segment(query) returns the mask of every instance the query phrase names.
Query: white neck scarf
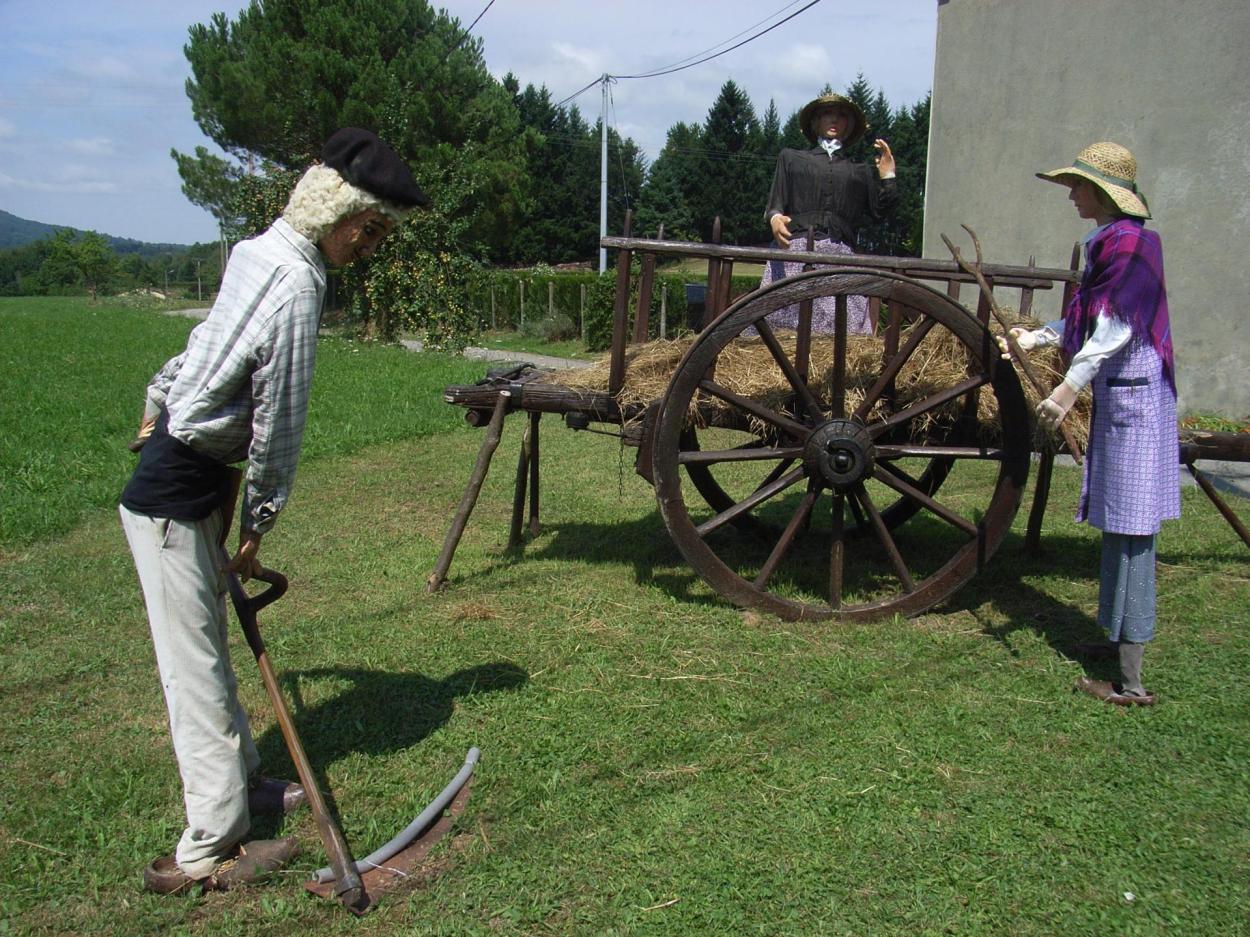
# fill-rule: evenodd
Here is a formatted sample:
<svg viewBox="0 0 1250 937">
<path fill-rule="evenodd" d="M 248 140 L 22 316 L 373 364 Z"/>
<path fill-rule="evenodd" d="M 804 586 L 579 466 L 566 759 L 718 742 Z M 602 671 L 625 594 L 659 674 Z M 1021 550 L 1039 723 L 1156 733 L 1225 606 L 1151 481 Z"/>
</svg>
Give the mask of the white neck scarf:
<svg viewBox="0 0 1250 937">
<path fill-rule="evenodd" d="M 833 156 L 840 149 L 842 145 L 840 140 L 836 139 L 821 138 L 819 141 L 820 146 L 825 150 L 831 160 Z"/>
</svg>

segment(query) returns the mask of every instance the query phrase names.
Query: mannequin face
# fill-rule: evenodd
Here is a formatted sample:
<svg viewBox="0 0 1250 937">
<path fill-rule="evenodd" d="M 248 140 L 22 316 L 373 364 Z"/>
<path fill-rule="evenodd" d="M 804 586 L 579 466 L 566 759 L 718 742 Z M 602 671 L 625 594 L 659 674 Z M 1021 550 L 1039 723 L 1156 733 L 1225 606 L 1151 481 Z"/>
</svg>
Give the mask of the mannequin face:
<svg viewBox="0 0 1250 937">
<path fill-rule="evenodd" d="M 1096 186 L 1084 178 L 1077 177 L 1069 184 L 1070 190 L 1069 198 L 1081 218 L 1095 221 L 1099 225 L 1105 224 L 1114 219 L 1115 213 L 1105 205 Z"/>
<path fill-rule="evenodd" d="M 368 209 L 340 220 L 321 240 L 318 245 L 329 266 L 340 267 L 357 260 L 365 259 L 373 253 L 381 242 L 395 227 L 394 221 L 376 210 Z"/>
<path fill-rule="evenodd" d="M 844 141 L 853 130 L 856 120 L 854 113 L 847 108 L 835 105 L 818 112 L 814 119 L 817 140 L 828 139 L 835 139 Z"/>
</svg>

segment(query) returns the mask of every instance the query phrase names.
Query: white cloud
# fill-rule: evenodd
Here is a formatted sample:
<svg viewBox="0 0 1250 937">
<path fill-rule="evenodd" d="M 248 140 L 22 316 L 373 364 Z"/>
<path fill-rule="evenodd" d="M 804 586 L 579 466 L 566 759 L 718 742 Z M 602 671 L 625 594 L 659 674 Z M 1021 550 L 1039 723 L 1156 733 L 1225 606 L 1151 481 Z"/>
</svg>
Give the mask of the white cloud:
<svg viewBox="0 0 1250 937">
<path fill-rule="evenodd" d="M 776 71 L 783 80 L 803 83 L 805 85 L 823 85 L 824 82 L 833 80 L 835 69 L 829 51 L 825 47 L 799 43 L 790 48 L 787 54 L 776 59 Z"/>
<path fill-rule="evenodd" d="M 0 141 L 16 138 L 16 128 L 14 124 L 0 116 Z"/>
<path fill-rule="evenodd" d="M 0 188 L 14 188 L 47 193 L 66 194 L 112 194 L 119 190 L 114 182 L 99 180 L 72 180 L 55 181 L 24 179 L 18 179 L 0 172 Z"/>
<path fill-rule="evenodd" d="M 71 139 L 66 146 L 75 153 L 91 156 L 108 156 L 115 155 L 116 149 L 112 140 L 104 137 Z"/>
</svg>

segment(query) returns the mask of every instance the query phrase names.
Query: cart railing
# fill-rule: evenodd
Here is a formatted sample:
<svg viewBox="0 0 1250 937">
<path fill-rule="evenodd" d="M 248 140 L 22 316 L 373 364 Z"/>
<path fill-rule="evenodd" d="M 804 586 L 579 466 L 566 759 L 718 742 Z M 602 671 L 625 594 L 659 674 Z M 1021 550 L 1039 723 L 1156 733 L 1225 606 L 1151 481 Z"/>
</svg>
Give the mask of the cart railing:
<svg viewBox="0 0 1250 937">
<path fill-rule="evenodd" d="M 813 252 L 811 231 L 796 234 L 796 239 L 807 239 L 808 250 L 788 250 L 772 247 L 749 247 L 719 244 L 720 220 L 714 222 L 712 243 L 701 243 L 629 237 L 632 219 L 627 213 L 624 237 L 601 237 L 601 247 L 618 251 L 608 394 L 616 397 L 626 381 L 626 346 L 646 342 L 658 257 L 699 257 L 707 260 L 707 292 L 702 327 L 706 327 L 738 298 L 730 294 L 735 262 L 767 262 L 803 263 L 807 269 L 821 266 L 866 268 L 902 274 L 917 280 L 937 285 L 958 302 L 963 284 L 976 282 L 954 262 L 925 258 L 854 254 L 839 255 Z M 1037 267 L 1030 258 L 1029 265 L 985 264 L 980 268 L 992 288 L 1017 291 L 1016 309 L 1023 315 L 1030 315 L 1035 291 L 1062 287 L 1065 306 L 1078 279 L 1079 245 L 1074 247 L 1069 268 Z M 897 352 L 901 325 L 910 318 L 908 309 L 892 310 L 882 335 L 887 358 Z M 631 266 L 635 253 L 642 259 L 638 295 L 630 322 Z M 975 314 L 985 324 L 991 319 L 988 298 L 980 295 Z M 870 297 L 868 313 L 875 331 L 880 318 L 880 299 Z"/>
</svg>

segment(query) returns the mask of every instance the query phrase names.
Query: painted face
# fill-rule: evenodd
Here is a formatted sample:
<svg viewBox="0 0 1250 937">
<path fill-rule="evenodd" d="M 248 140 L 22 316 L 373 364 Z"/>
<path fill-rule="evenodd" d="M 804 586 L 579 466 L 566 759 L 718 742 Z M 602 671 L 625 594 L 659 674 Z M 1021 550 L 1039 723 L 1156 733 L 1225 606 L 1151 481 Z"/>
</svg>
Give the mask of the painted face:
<svg viewBox="0 0 1250 937">
<path fill-rule="evenodd" d="M 1084 219 L 1097 220 L 1107 213 L 1099 199 L 1096 188 L 1092 183 L 1085 179 L 1077 177 L 1070 185 L 1070 192 L 1069 197 L 1081 218 Z"/>
<path fill-rule="evenodd" d="M 833 106 L 819 111 L 814 120 L 817 139 L 830 139 L 845 140 L 852 131 L 856 122 L 855 114 L 847 108 L 839 106 Z"/>
<path fill-rule="evenodd" d="M 395 227 L 394 221 L 376 210 L 369 209 L 341 219 L 319 242 L 319 247 L 329 266 L 340 267 L 357 260 L 364 259 L 371 255 L 381 242 Z"/>
</svg>

